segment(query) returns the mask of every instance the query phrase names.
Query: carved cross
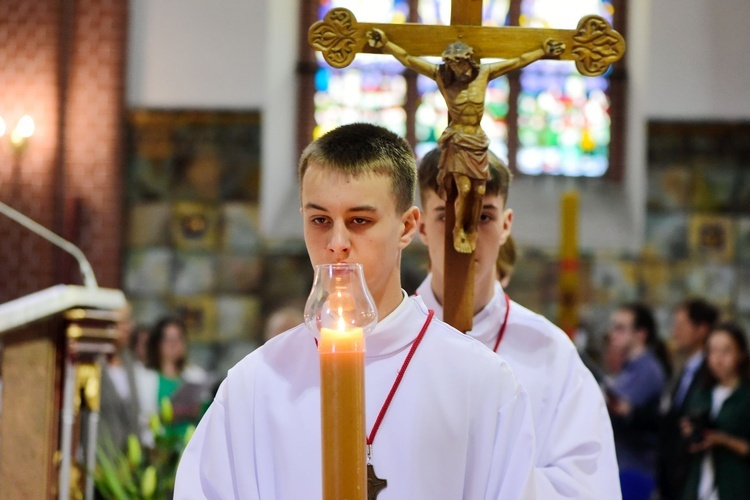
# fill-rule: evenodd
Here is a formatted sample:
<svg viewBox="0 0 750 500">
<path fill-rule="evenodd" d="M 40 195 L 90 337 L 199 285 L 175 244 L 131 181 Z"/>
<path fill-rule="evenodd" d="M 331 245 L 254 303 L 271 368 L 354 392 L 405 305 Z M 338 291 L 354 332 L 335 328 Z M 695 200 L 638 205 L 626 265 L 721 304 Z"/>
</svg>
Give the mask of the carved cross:
<svg viewBox="0 0 750 500">
<path fill-rule="evenodd" d="M 473 50 L 473 59 L 489 58 L 518 59 L 536 53 L 532 60 L 543 57 L 574 61 L 579 72 L 587 76 L 601 75 L 624 54 L 625 44 L 623 37 L 604 19 L 596 15 L 584 16 L 575 30 L 544 29 L 513 27 L 482 27 L 482 0 L 452 0 L 451 26 L 438 25 L 359 23 L 351 12 L 342 8 L 335 8 L 328 12 L 323 20 L 315 23 L 309 30 L 308 39 L 313 48 L 322 52 L 325 60 L 333 67 L 342 68 L 350 64 L 357 53 L 390 53 L 404 64 L 422 56 L 440 56 L 453 42 L 463 42 Z M 474 268 L 474 242 L 467 248 L 465 238 L 461 246 L 458 237 L 449 230 L 455 226 L 456 217 L 455 202 L 458 195 L 455 183 L 448 182 L 446 193 L 445 288 L 443 296 L 444 320 L 456 328 L 465 332 L 471 329 L 473 316 Z M 476 195 L 473 188 L 468 202 L 481 206 L 483 187 Z M 429 68 L 418 63 L 408 66 L 429 77 Z M 470 211 L 469 224 L 475 227 L 480 213 Z M 563 46 L 563 50 L 542 49 L 551 41 Z M 381 44 L 381 35 L 387 35 L 386 45 Z M 443 173 L 453 166 L 441 164 Z"/>
</svg>

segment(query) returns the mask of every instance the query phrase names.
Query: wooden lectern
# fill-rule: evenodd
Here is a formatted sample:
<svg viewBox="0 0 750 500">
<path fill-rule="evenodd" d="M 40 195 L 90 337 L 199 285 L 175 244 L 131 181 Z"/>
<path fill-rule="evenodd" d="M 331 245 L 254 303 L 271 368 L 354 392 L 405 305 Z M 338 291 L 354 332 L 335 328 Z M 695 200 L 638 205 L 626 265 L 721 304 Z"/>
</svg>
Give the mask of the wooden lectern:
<svg viewBox="0 0 750 500">
<path fill-rule="evenodd" d="M 86 474 L 87 464 L 76 465 L 74 456 L 90 456 L 96 442 L 94 424 L 93 435 L 84 440 L 80 434 L 80 409 L 87 408 L 98 412 L 100 361 L 105 354 L 113 351 L 118 310 L 126 305 L 125 297 L 119 290 L 67 285 L 58 285 L 0 305 L 0 377 L 2 381 L 0 415 L 0 499 L 33 498 L 37 499 L 66 498 L 89 497 L 94 485 Z M 89 442 L 89 449 L 81 453 L 78 442 Z"/>
</svg>

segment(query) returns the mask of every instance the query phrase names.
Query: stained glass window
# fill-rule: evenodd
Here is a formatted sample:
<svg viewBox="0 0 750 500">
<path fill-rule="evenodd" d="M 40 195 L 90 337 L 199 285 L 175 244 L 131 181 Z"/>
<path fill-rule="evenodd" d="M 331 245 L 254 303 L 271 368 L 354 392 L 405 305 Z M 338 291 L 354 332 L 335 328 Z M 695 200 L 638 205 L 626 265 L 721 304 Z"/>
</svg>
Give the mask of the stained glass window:
<svg viewBox="0 0 750 500">
<path fill-rule="evenodd" d="M 377 123 L 388 128 L 402 136 L 406 136 L 406 113 L 404 109 L 406 90 L 406 82 L 403 76 L 404 67 L 393 58 L 369 54 L 358 54 L 352 64 L 344 69 L 334 69 L 324 62 L 322 56 L 318 54 L 318 68 L 315 75 L 315 120 L 316 124 L 313 135 L 317 137 L 338 126 L 359 121 Z M 377 1 L 351 0 L 347 1 L 321 0 L 318 19 L 322 19 L 329 10 L 336 7 L 345 7 L 354 13 L 356 18 L 370 22 L 401 23 L 406 21 L 408 13 L 408 4 L 406 0 Z"/>
<path fill-rule="evenodd" d="M 518 103 L 518 150 L 516 154 L 516 165 L 519 171 L 528 174 L 539 174 L 543 173 L 574 176 L 600 177 L 605 173 L 609 164 L 610 124 L 610 100 L 607 93 L 609 83 L 607 75 L 596 77 L 583 77 L 576 70 L 573 61 L 540 61 L 522 70 Z M 598 0 L 580 0 L 576 2 L 561 2 L 557 0 L 522 0 L 519 22 L 521 26 L 569 29 L 575 28 L 580 18 L 588 14 L 599 14 L 611 23 L 614 10 L 611 3 Z"/>
<path fill-rule="evenodd" d="M 491 82 L 487 90 L 482 127 L 490 139 L 490 149 L 511 164 L 519 172 L 530 175 L 549 174 L 556 175 L 598 177 L 606 173 L 610 164 L 611 121 L 610 76 L 582 77 L 570 61 L 538 61 L 522 71 L 518 77 L 501 77 Z M 358 54 L 351 66 L 341 70 L 332 69 L 318 54 L 316 60 L 314 110 L 315 124 L 313 134 L 317 136 L 339 125 L 360 120 L 378 123 L 413 141 L 418 157 L 435 146 L 448 121 L 446 105 L 434 81 L 422 76 L 407 78 L 403 67 L 392 57 Z M 575 28 L 580 18 L 588 14 L 598 14 L 613 23 L 614 11 L 613 0 L 578 0 L 574 3 L 555 0 L 483 0 L 483 24 L 487 26 L 519 25 L 528 27 Z M 341 6 L 351 10 L 359 21 L 401 23 L 412 18 L 423 24 L 450 24 L 450 0 L 320 0 L 317 15 L 319 20 L 332 8 Z M 416 14 L 409 14 L 410 3 L 418 6 Z M 409 84 L 416 85 L 416 92 L 407 93 Z"/>
</svg>

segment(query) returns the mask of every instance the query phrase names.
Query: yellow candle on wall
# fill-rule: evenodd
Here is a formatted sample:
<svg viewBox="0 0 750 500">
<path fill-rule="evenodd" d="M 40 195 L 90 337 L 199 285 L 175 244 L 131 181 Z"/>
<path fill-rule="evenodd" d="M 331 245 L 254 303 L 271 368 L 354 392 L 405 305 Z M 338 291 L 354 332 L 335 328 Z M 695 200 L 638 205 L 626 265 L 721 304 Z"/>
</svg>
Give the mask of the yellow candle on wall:
<svg viewBox="0 0 750 500">
<path fill-rule="evenodd" d="M 562 195 L 561 202 L 559 290 L 558 326 L 572 338 L 578 326 L 579 320 L 578 313 L 580 305 L 579 282 L 578 220 L 579 212 L 579 195 L 577 191 L 568 191 Z"/>
<path fill-rule="evenodd" d="M 563 194 L 561 200 L 561 220 L 560 243 L 560 254 L 562 258 L 570 258 L 578 256 L 578 223 L 579 201 L 579 195 L 577 191 L 568 191 Z"/>
</svg>

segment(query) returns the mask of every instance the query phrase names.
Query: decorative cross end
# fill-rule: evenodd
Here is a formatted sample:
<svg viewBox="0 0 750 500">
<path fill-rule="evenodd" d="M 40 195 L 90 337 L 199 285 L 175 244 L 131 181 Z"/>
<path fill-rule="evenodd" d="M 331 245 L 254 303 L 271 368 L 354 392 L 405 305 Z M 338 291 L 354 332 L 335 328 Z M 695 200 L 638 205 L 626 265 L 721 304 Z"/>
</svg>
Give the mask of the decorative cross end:
<svg viewBox="0 0 750 500">
<path fill-rule="evenodd" d="M 584 16 L 580 21 L 573 37 L 572 50 L 572 57 L 576 62 L 576 67 L 580 73 L 586 76 L 597 76 L 605 73 L 611 64 L 619 60 L 625 52 L 625 41 L 621 34 L 613 29 L 604 18 L 594 15 Z"/>
<path fill-rule="evenodd" d="M 342 68 L 348 66 L 353 60 L 357 52 L 361 52 L 363 47 L 358 45 L 365 43 L 365 37 L 355 37 L 358 31 L 357 21 L 352 12 L 343 8 L 334 8 L 327 13 L 324 19 L 313 24 L 308 33 L 308 39 L 311 46 L 315 49 L 322 52 L 323 56 L 327 63 L 336 68 Z"/>
</svg>

